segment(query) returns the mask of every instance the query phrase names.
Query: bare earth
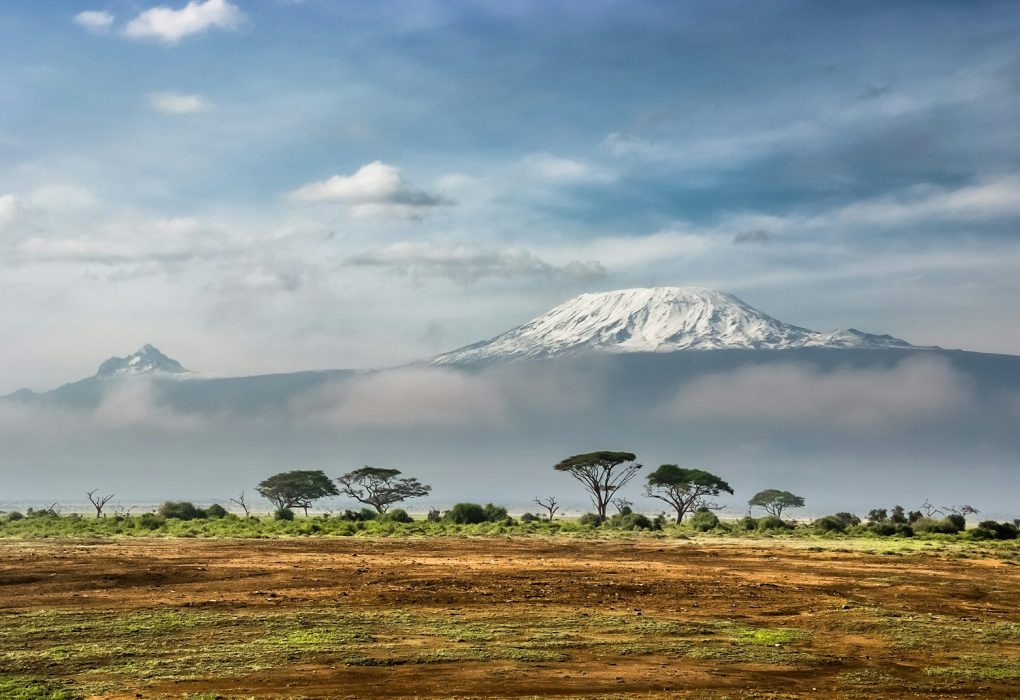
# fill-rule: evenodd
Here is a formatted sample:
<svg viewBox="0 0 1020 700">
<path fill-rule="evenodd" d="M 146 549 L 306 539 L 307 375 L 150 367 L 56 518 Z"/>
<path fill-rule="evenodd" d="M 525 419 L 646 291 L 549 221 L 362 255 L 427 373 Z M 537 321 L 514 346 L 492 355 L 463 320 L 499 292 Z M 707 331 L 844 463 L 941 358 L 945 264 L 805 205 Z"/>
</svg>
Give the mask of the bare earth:
<svg viewBox="0 0 1020 700">
<path fill-rule="evenodd" d="M 1020 697 L 1020 567 L 1007 561 L 936 554 L 877 554 L 811 550 L 793 544 L 639 539 L 598 541 L 575 538 L 448 538 L 417 539 L 312 538 L 287 540 L 124 539 L 99 542 L 0 542 L 0 678 L 34 679 L 85 697 L 274 697 L 598 697 L 813 698 Z"/>
</svg>

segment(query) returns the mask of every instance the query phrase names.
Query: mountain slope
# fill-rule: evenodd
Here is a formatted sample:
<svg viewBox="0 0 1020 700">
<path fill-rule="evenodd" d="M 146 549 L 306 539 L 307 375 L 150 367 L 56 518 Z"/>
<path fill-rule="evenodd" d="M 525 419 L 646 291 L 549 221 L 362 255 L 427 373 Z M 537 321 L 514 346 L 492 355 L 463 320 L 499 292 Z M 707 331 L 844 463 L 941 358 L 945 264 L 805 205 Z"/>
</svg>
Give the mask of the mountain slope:
<svg viewBox="0 0 1020 700">
<path fill-rule="evenodd" d="M 533 320 L 492 339 L 431 358 L 432 364 L 475 364 L 506 360 L 546 358 L 592 352 L 671 352 L 685 350 L 752 349 L 777 350 L 801 348 L 845 348 L 868 349 L 913 348 L 911 344 L 887 335 L 873 335 L 853 329 L 819 332 L 781 322 L 752 307 L 733 295 L 694 287 L 660 287 L 645 289 L 630 289 L 579 295 Z"/>
</svg>

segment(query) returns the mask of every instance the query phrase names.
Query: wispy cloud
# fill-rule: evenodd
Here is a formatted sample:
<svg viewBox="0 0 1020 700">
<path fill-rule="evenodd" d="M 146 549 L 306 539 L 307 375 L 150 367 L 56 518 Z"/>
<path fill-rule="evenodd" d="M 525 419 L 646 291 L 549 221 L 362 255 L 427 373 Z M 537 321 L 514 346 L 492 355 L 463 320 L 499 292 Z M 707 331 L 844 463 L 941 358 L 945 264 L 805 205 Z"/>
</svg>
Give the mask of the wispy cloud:
<svg viewBox="0 0 1020 700">
<path fill-rule="evenodd" d="M 82 11 L 74 16 L 74 22 L 88 30 L 93 32 L 100 33 L 108 31 L 113 25 L 115 18 L 111 13 L 104 11 L 93 11 Z"/>
<path fill-rule="evenodd" d="M 1020 216 L 1020 175 L 1010 175 L 984 178 L 974 183 L 956 188 L 920 185 L 901 192 L 852 204 L 815 219 L 816 223 L 835 222 L 846 225 L 869 225 L 887 227 L 929 222 L 962 221 L 978 221 Z"/>
<path fill-rule="evenodd" d="M 768 243 L 774 239 L 774 234 L 764 229 L 758 228 L 753 230 L 743 231 L 735 234 L 733 238 L 733 243 L 738 245 L 747 244 L 764 244 Z"/>
<path fill-rule="evenodd" d="M 325 180 L 310 183 L 290 192 L 291 199 L 307 202 L 338 202 L 347 205 L 352 216 L 359 218 L 371 218 L 375 217 L 420 220 L 429 209 L 453 203 L 441 195 L 414 188 L 405 180 L 398 168 L 377 161 L 361 166 L 353 175 L 335 175 Z"/>
<path fill-rule="evenodd" d="M 531 175 L 541 181 L 558 184 L 568 184 L 594 182 L 608 182 L 614 179 L 612 174 L 600 167 L 578 160 L 558 156 L 548 153 L 536 153 L 523 158 L 522 163 Z"/>
<path fill-rule="evenodd" d="M 151 109 L 165 114 L 176 115 L 183 115 L 192 114 L 204 111 L 210 108 L 210 103 L 204 98 L 198 95 L 169 92 L 157 92 L 148 95 L 148 103 Z"/>
<path fill-rule="evenodd" d="M 125 36 L 132 39 L 155 40 L 172 46 L 188 36 L 205 32 L 211 29 L 236 30 L 242 27 L 248 17 L 238 7 L 227 0 L 191 0 L 184 8 L 176 9 L 165 6 L 158 6 L 144 11 L 127 23 L 123 30 Z"/>
<path fill-rule="evenodd" d="M 556 266 L 537 257 L 527 249 L 515 248 L 488 250 L 468 245 L 444 245 L 425 243 L 402 242 L 376 250 L 354 255 L 347 259 L 348 265 L 380 267 L 413 277 L 445 277 L 461 283 L 473 282 L 483 278 L 556 278 L 577 281 L 591 281 L 604 278 L 607 273 L 604 266 L 596 261 L 572 261 L 562 266 Z"/>
</svg>

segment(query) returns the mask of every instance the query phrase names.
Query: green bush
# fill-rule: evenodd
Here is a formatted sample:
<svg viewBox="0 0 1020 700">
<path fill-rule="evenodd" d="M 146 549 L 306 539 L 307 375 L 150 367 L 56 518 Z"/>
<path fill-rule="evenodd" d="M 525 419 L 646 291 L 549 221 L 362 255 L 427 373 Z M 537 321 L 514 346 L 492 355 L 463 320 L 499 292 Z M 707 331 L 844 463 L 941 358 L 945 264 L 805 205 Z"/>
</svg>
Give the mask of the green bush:
<svg viewBox="0 0 1020 700">
<path fill-rule="evenodd" d="M 834 515 L 829 515 L 818 519 L 812 523 L 812 527 L 819 533 L 845 533 L 847 525 L 841 519 Z"/>
<path fill-rule="evenodd" d="M 165 518 L 155 513 L 143 513 L 138 517 L 137 522 L 138 526 L 143 529 L 152 530 L 160 529 L 165 523 Z"/>
<path fill-rule="evenodd" d="M 929 518 L 923 518 L 914 522 L 913 527 L 914 531 L 920 533 L 949 534 L 958 534 L 963 529 L 959 525 L 959 520 L 950 517 L 939 520 Z"/>
<path fill-rule="evenodd" d="M 396 508 L 381 515 L 376 519 L 381 522 L 411 523 L 413 520 L 404 509 Z"/>
<path fill-rule="evenodd" d="M 652 520 L 641 514 L 632 512 L 624 513 L 622 511 L 610 517 L 606 522 L 607 527 L 623 530 L 652 530 L 654 527 Z"/>
<path fill-rule="evenodd" d="M 861 519 L 854 514 L 847 512 L 839 512 L 830 517 L 835 518 L 841 522 L 845 529 L 851 527 L 856 526 L 861 524 Z"/>
<path fill-rule="evenodd" d="M 374 510 L 369 508 L 364 507 L 359 510 L 355 511 L 348 509 L 339 515 L 339 519 L 352 522 L 365 522 L 374 520 L 380 517 L 380 514 Z"/>
<path fill-rule="evenodd" d="M 486 510 L 482 505 L 474 503 L 457 503 L 445 515 L 446 520 L 455 524 L 478 524 L 488 521 Z"/>
<path fill-rule="evenodd" d="M 758 520 L 750 515 L 746 515 L 735 522 L 735 528 L 739 530 L 742 529 L 748 531 L 752 531 L 758 529 Z"/>
<path fill-rule="evenodd" d="M 706 509 L 699 509 L 690 517 L 689 524 L 696 530 L 702 532 L 706 532 L 713 529 L 719 525 L 719 518 L 713 513 Z"/>
<path fill-rule="evenodd" d="M 484 506 L 485 517 L 487 522 L 497 522 L 510 519 L 507 511 L 505 508 L 489 503 Z"/>
<path fill-rule="evenodd" d="M 176 519 L 185 521 L 206 518 L 206 512 L 196 507 L 193 503 L 185 501 L 166 501 L 158 508 L 158 514 L 166 519 Z"/>
<path fill-rule="evenodd" d="M 293 510 L 286 508 L 279 508 L 273 512 L 273 519 L 280 521 L 292 521 L 296 518 Z"/>
<path fill-rule="evenodd" d="M 773 515 L 767 515 L 757 520 L 757 529 L 760 531 L 779 531 L 792 530 L 794 526 Z"/>
<path fill-rule="evenodd" d="M 215 503 L 204 509 L 205 517 L 212 519 L 220 519 L 228 515 L 228 511 L 222 506 Z"/>
<path fill-rule="evenodd" d="M 869 529 L 875 534 L 884 537 L 894 536 L 897 532 L 897 527 L 890 522 L 874 522 L 870 524 Z"/>
<path fill-rule="evenodd" d="M 985 539 L 1008 540 L 1017 539 L 1020 532 L 1015 524 L 1004 522 L 1000 523 L 993 520 L 987 520 L 979 523 L 975 529 L 970 534 L 976 539 Z"/>
</svg>

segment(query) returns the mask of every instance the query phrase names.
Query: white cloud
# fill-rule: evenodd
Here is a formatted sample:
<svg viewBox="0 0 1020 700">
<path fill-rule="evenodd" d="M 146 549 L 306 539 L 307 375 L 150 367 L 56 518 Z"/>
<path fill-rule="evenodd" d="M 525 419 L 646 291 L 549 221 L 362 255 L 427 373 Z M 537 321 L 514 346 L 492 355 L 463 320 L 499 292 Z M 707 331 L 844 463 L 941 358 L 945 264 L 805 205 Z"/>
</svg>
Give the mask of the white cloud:
<svg viewBox="0 0 1020 700">
<path fill-rule="evenodd" d="M 99 33 L 107 31 L 112 25 L 114 21 L 114 17 L 111 13 L 104 11 L 84 11 L 77 14 L 74 18 L 75 23 L 91 31 Z"/>
<path fill-rule="evenodd" d="M 340 202 L 348 205 L 353 216 L 358 218 L 386 217 L 418 220 L 427 209 L 452 203 L 441 196 L 412 188 L 405 180 L 398 169 L 378 161 L 364 165 L 350 176 L 335 175 L 325 180 L 307 184 L 289 194 L 294 200 L 310 202 Z"/>
<path fill-rule="evenodd" d="M 607 182 L 613 179 L 611 174 L 600 168 L 577 160 L 561 157 L 548 153 L 538 153 L 525 157 L 522 162 L 533 177 L 547 182 L 563 184 L 595 182 Z"/>
<path fill-rule="evenodd" d="M 17 196 L 10 194 L 0 195 L 0 227 L 10 224 L 23 208 L 22 200 Z"/>
<path fill-rule="evenodd" d="M 556 266 L 537 257 L 528 250 L 517 248 L 489 250 L 461 244 L 447 246 L 427 243 L 401 242 L 377 250 L 365 252 L 348 258 L 349 265 L 382 267 L 413 277 L 445 277 L 461 283 L 473 282 L 481 278 L 555 278 L 585 281 L 606 277 L 605 267 L 597 261 L 572 261 L 562 266 Z"/>
<path fill-rule="evenodd" d="M 27 205 L 24 199 L 18 196 L 11 194 L 0 195 L 0 234 L 7 232 L 12 231 L 17 224 L 21 223 L 28 209 Z"/>
<path fill-rule="evenodd" d="M 129 22 L 124 28 L 124 35 L 133 39 L 154 39 L 170 45 L 178 43 L 183 38 L 215 28 L 230 30 L 240 29 L 247 17 L 238 7 L 227 0 L 190 0 L 186 6 L 177 10 L 162 5 L 144 11 Z"/>
<path fill-rule="evenodd" d="M 148 95 L 148 101 L 150 108 L 161 113 L 173 115 L 182 115 L 191 114 L 207 110 L 210 106 L 207 100 L 198 95 L 169 92 L 159 92 Z"/>
</svg>

